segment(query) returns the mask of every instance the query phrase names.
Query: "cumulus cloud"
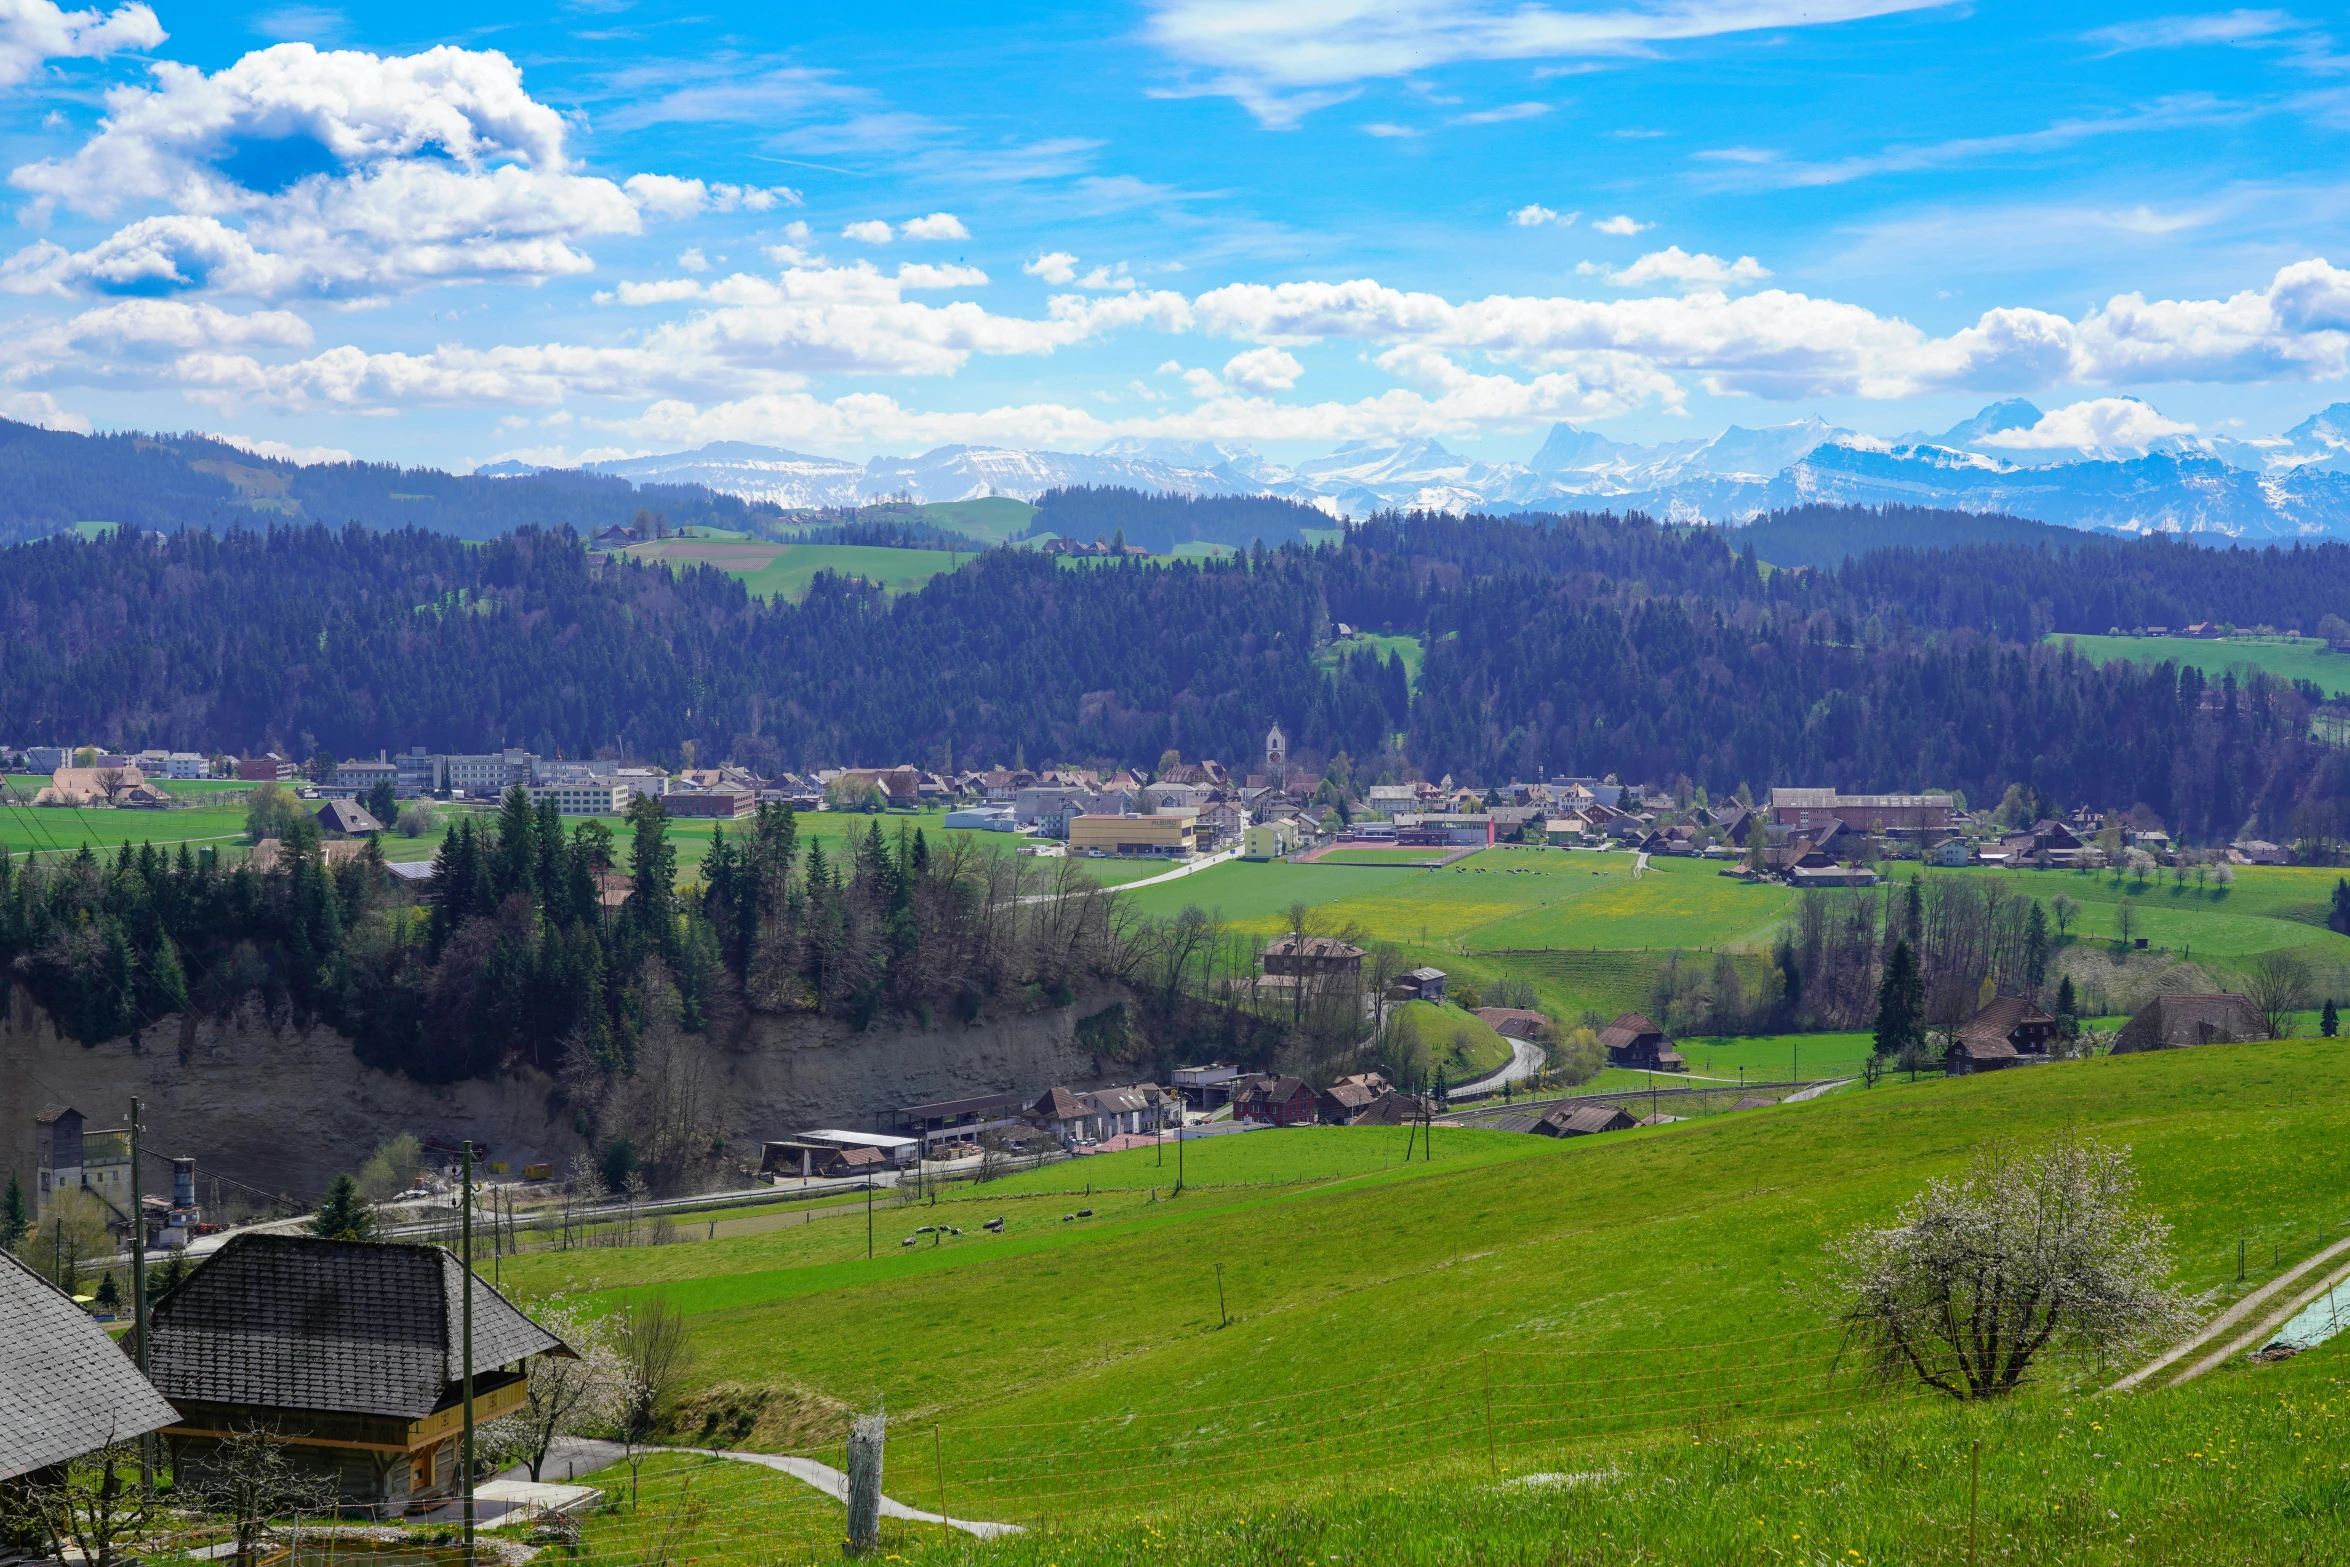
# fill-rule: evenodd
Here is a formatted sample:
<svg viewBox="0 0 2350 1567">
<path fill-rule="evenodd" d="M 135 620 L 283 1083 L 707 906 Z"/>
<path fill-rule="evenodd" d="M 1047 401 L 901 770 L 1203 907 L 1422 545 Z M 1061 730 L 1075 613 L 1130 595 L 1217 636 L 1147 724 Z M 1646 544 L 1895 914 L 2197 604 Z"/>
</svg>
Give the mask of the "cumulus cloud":
<svg viewBox="0 0 2350 1567">
<path fill-rule="evenodd" d="M 0 394 L 0 417 L 47 429 L 88 435 L 93 431 L 92 422 L 85 416 L 65 410 L 54 396 L 46 392 L 20 392 Z"/>
<path fill-rule="evenodd" d="M 66 12 L 52 0 L 10 0 L 0 7 L 0 87 L 16 86 L 32 77 L 46 60 L 65 58 L 102 58 L 121 52 L 155 48 L 167 37 L 151 7 L 142 3 L 125 4 L 105 13 L 95 8 Z"/>
<path fill-rule="evenodd" d="M 112 88 L 100 129 L 73 156 L 18 166 L 9 179 L 40 207 L 55 203 L 104 219 L 133 204 L 164 205 L 171 213 L 139 220 L 88 250 L 63 258 L 39 249 L 9 262 L 12 272 L 40 273 L 51 287 L 125 291 L 212 289 L 271 295 L 301 291 L 349 300 L 425 283 L 493 278 L 533 281 L 590 270 L 581 239 L 642 231 L 638 198 L 663 213 L 686 207 L 695 181 L 639 184 L 636 192 L 572 169 L 561 115 L 524 92 L 519 69 L 502 54 L 445 47 L 397 58 L 292 43 L 249 54 L 215 74 L 168 61 L 154 64 L 154 85 Z"/>
<path fill-rule="evenodd" d="M 2107 397 L 2082 401 L 2047 412 L 2032 426 L 1998 431 L 1982 438 L 1979 444 L 2008 449 L 2031 450 L 2064 449 L 2145 450 L 2164 437 L 2192 434 L 2196 426 L 2168 418 L 2135 398 Z"/>
<path fill-rule="evenodd" d="M 1634 288 L 1666 283 L 1688 288 L 1722 288 L 1756 283 L 1772 275 L 1753 256 L 1741 256 L 1731 263 L 1706 253 L 1690 254 L 1675 246 L 1645 255 L 1626 267 L 1612 269 L 1590 262 L 1579 263 L 1577 273 L 1598 276 L 1617 288 Z"/>
<path fill-rule="evenodd" d="M 707 183 L 699 179 L 639 173 L 623 182 L 623 191 L 640 210 L 657 217 L 682 220 L 709 211 L 724 213 L 738 211 L 767 212 L 779 206 L 804 206 L 803 194 L 788 186 L 759 187 L 724 183 Z"/>
<path fill-rule="evenodd" d="M 1068 285 L 1076 276 L 1077 257 L 1071 253 L 1055 251 L 1047 253 L 1021 266 L 1022 272 L 1036 278 L 1050 286 L 1058 287 Z"/>
<path fill-rule="evenodd" d="M 1167 96 L 1228 95 L 1270 127 L 1292 128 L 1308 113 L 1352 97 L 1365 80 L 1407 76 L 1458 61 L 1644 55 L 1662 43 L 1757 30 L 1816 25 L 1927 8 L 1934 0 L 1632 0 L 1603 7 L 1568 8 L 1494 0 L 1329 0 L 1307 7 L 1269 7 L 1250 0 L 1156 0 L 1145 36 L 1199 77 L 1160 91 Z"/>
<path fill-rule="evenodd" d="M 1509 213 L 1509 221 L 1515 227 L 1536 227 L 1545 225 L 1570 226 L 1580 217 L 1580 211 L 1561 212 L 1536 204 L 1530 204 Z"/>
<path fill-rule="evenodd" d="M 938 212 L 907 221 L 900 228 L 906 238 L 917 240 L 966 240 L 970 238 L 969 230 L 953 213 Z"/>
<path fill-rule="evenodd" d="M 271 439 L 249 437 L 237 434 L 210 432 L 208 438 L 257 456 L 300 466 L 347 463 L 355 461 L 352 452 L 341 448 L 322 446 L 297 446 Z"/>
<path fill-rule="evenodd" d="M 958 264 L 937 265 L 918 263 L 902 263 L 898 268 L 894 279 L 900 289 L 949 289 L 985 286 L 989 281 L 985 272 L 979 268 Z"/>
<path fill-rule="evenodd" d="M 895 233 L 890 224 L 881 220 L 866 220 L 852 223 L 844 227 L 841 232 L 842 237 L 865 244 L 880 245 L 891 243 Z"/>
<path fill-rule="evenodd" d="M 1596 222 L 1591 226 L 1598 232 L 1618 236 L 1632 236 L 1654 226 L 1638 222 L 1627 215 L 1619 214 Z"/>
<path fill-rule="evenodd" d="M 255 403 L 287 409 L 395 407 L 405 403 L 448 405 L 555 405 L 570 396 L 636 398 L 798 390 L 819 374 L 951 375 L 974 355 L 1042 355 L 1129 326 L 1179 331 L 1190 325 L 1189 306 L 1180 294 L 1135 292 L 1091 299 L 1074 295 L 1055 298 L 1042 318 L 1001 316 L 965 300 L 930 304 L 904 298 L 906 290 L 978 286 L 986 276 L 975 268 L 907 264 L 893 277 L 864 261 L 844 268 L 788 269 L 773 279 L 741 273 L 710 280 L 688 278 L 623 284 L 599 301 L 623 305 L 694 304 L 691 314 L 650 327 L 622 345 L 588 346 L 556 342 L 483 348 L 448 344 L 423 353 L 383 353 L 346 344 L 290 362 L 218 349 L 180 354 L 170 372 L 189 396 L 223 410 Z"/>
<path fill-rule="evenodd" d="M 1292 390 L 1303 371 L 1300 361 L 1279 348 L 1260 348 L 1233 356 L 1224 366 L 1223 377 L 1225 382 L 1245 392 L 1259 394 Z"/>
</svg>

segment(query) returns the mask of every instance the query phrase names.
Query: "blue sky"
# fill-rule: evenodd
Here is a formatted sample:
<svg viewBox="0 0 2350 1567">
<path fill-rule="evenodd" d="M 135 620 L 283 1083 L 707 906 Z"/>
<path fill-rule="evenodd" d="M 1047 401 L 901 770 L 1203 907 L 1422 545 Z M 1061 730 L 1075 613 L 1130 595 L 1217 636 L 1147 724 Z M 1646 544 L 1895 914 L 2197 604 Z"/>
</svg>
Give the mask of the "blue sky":
<svg viewBox="0 0 2350 1567">
<path fill-rule="evenodd" d="M 458 467 L 517 452 L 555 460 L 738 439 L 856 457 L 962 441 L 1084 450 L 1120 434 L 1244 441 L 1292 457 L 1354 439 L 1422 435 L 1491 460 L 1524 459 L 1556 418 L 1645 441 L 1817 415 L 1873 434 L 1940 428 L 2005 395 L 2102 410 L 2103 432 L 2264 435 L 2338 398 L 2350 356 L 2350 179 L 2350 23 L 2318 11 L 1777 0 L 1532 5 L 1193 0 L 1081 7 L 559 4 L 103 5 L 0 5 L 0 128 L 17 231 L 0 250 L 0 412 L 69 426 L 203 428 L 288 446 Z"/>
</svg>

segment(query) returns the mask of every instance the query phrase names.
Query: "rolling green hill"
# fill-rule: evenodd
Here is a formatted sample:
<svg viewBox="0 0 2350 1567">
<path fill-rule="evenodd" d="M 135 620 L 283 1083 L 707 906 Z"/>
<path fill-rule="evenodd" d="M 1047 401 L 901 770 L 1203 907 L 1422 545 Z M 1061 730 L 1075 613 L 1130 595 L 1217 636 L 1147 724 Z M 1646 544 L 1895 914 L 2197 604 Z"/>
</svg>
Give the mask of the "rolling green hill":
<svg viewBox="0 0 2350 1567">
<path fill-rule="evenodd" d="M 2350 1122 L 2350 1051 L 2299 1041 L 2082 1061 L 1969 1079 L 1898 1084 L 1672 1127 L 1568 1141 L 1437 1128 L 1432 1159 L 1404 1163 L 1409 1130 L 1270 1130 L 1189 1143 L 1179 1196 L 1172 1150 L 1106 1155 L 875 1215 L 875 1257 L 854 1224 L 642 1249 L 539 1254 L 505 1262 L 526 1292 L 564 1290 L 606 1307 L 652 1292 L 686 1313 L 699 1349 L 687 1419 L 729 1412 L 726 1444 L 824 1451 L 846 1409 L 885 1401 L 909 1452 L 891 1487 L 920 1504 L 942 1476 L 957 1516 L 1045 1521 L 1047 1539 L 990 1548 L 910 1537 L 906 1548 L 1020 1561 L 1109 1560 L 1109 1537 L 1141 1520 L 1182 1534 L 1165 1559 L 1273 1560 L 1209 1548 L 1201 1531 L 1282 1516 L 1296 1529 L 1368 1530 L 1397 1493 L 1424 1501 L 1413 1539 L 1527 1528 L 1538 1515 L 1613 1521 L 1647 1542 L 1640 1560 L 1698 1560 L 1760 1519 L 1781 1538 L 1828 1529 L 1840 1560 L 1946 1560 L 1949 1455 L 1981 1435 L 1996 1526 L 2029 1543 L 2061 1529 L 2041 1467 L 2066 1508 L 2128 1509 L 2140 1532 L 2216 1528 L 2238 1507 L 2340 1509 L 2339 1487 L 2295 1505 L 2288 1493 L 2333 1473 L 2342 1433 L 2339 1350 L 2081 1408 L 2097 1368 L 2055 1369 L 2003 1411 L 1974 1413 L 1829 1377 L 1836 1341 L 1807 1296 L 1829 1237 L 1886 1217 L 1928 1177 L 1955 1169 L 1988 1138 L 2035 1139 L 2067 1127 L 2130 1146 L 2150 1200 L 2175 1227 L 2178 1283 L 2214 1308 L 2341 1233 L 2335 1154 Z M 1522 1508 L 1486 1488 L 1527 1472 L 1615 1476 L 1592 1498 L 1530 1496 Z M 1666 1503 L 1694 1483 L 1735 1484 L 1736 1503 L 1719 1511 Z M 1479 1560 L 1469 1547 L 1422 1556 L 1373 1549 L 1370 1560 Z M 1790 1484 L 1795 1465 L 1859 1464 Z M 915 1235 L 943 1221 L 962 1236 Z"/>
</svg>

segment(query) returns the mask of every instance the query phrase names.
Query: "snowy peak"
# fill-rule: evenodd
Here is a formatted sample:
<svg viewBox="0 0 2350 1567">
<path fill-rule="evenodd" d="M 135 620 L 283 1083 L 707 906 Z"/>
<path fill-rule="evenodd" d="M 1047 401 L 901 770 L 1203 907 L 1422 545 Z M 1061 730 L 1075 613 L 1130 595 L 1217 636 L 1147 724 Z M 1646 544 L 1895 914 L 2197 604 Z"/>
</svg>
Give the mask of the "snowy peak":
<svg viewBox="0 0 2350 1567">
<path fill-rule="evenodd" d="M 1993 403 L 1973 416 L 1954 425 L 1937 439 L 1936 444 L 1956 448 L 1969 448 L 1990 435 L 2009 430 L 2030 428 L 2039 424 L 2044 417 L 2041 410 L 2026 399 L 2016 398 Z"/>
</svg>

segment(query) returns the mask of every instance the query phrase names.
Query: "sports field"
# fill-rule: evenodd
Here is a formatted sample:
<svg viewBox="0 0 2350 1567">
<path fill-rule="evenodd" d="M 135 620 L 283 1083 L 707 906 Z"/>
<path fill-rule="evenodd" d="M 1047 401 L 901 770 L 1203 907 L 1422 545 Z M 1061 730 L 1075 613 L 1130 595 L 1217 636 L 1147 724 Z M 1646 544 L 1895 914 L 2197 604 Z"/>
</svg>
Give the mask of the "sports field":
<svg viewBox="0 0 2350 1567">
<path fill-rule="evenodd" d="M 1433 1538 L 1493 1513 L 1483 1487 L 1531 1471 L 1740 1476 L 1755 1452 L 1810 1462 L 1872 1446 L 1901 1460 L 1795 1486 L 1751 1474 L 1726 1518 L 1605 1484 L 1591 1498 L 1650 1542 L 1646 1560 L 1711 1559 L 1667 1544 L 1748 1528 L 1758 1514 L 1783 1535 L 1829 1528 L 1842 1561 L 1964 1560 L 1918 1544 L 1948 1539 L 1943 1469 L 1956 1409 L 1936 1396 L 1889 1397 L 1827 1374 L 1836 1342 L 1809 1296 L 1827 1238 L 1886 1218 L 1928 1177 L 1954 1169 L 1981 1143 L 2073 1130 L 2129 1144 L 2148 1199 L 2174 1227 L 2178 1285 L 2218 1307 L 2339 1234 L 2335 1153 L 2350 1125 L 2350 1052 L 2299 1041 L 2091 1060 L 1973 1078 L 1885 1084 L 1818 1102 L 1570 1141 L 1437 1128 L 1432 1152 L 1407 1129 L 1274 1130 L 1187 1143 L 1182 1194 L 1154 1149 L 1088 1160 L 875 1213 L 873 1258 L 854 1220 L 711 1242 L 524 1256 L 504 1264 L 526 1293 L 566 1289 L 604 1307 L 653 1291 L 687 1314 L 698 1353 L 685 1407 L 750 1410 L 727 1444 L 832 1454 L 846 1410 L 886 1403 L 904 1448 L 889 1488 L 919 1506 L 942 1480 L 957 1516 L 1042 1522 L 1047 1539 L 992 1548 L 1018 1561 L 1112 1560 L 1098 1530 L 1187 1527 L 1190 1514 L 1279 1518 L 1292 1561 L 1303 1500 L 1349 1529 L 1388 1492 L 1459 1465 L 1462 1483 L 1412 1538 Z M 2234 1369 L 2208 1385 L 2080 1408 L 2097 1368 L 2058 1368 L 1979 1425 L 2001 1530 L 2055 1529 L 2048 1480 L 2067 1509 L 2128 1510 L 2141 1529 L 2199 1527 L 2334 1469 L 2344 1429 L 2333 1380 L 2350 1371 L 2339 1342 L 2283 1366 Z M 2208 1463 L 2215 1432 L 2246 1456 L 2233 1472 Z M 909 1541 L 905 1550 L 965 1551 L 964 1544 Z M 1467 1547 L 1429 1560 L 1493 1559 Z"/>
</svg>

